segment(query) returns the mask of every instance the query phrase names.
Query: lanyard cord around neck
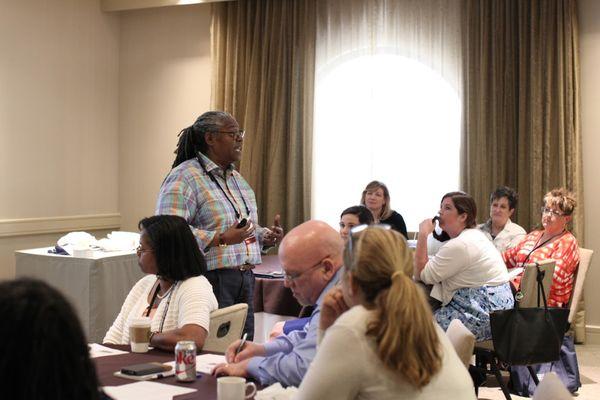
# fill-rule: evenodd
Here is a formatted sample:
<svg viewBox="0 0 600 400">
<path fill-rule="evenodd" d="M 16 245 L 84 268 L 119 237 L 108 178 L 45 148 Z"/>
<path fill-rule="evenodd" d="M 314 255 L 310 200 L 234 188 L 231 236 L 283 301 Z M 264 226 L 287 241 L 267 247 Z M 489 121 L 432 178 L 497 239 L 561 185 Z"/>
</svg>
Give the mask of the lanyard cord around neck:
<svg viewBox="0 0 600 400">
<path fill-rule="evenodd" d="M 526 263 L 529 259 L 532 253 L 536 250 L 542 247 L 546 244 L 552 240 L 557 237 L 559 237 L 566 233 L 566 230 L 564 230 L 559 233 L 553 236 L 546 240 L 542 243 L 538 245 L 538 244 L 540 240 L 543 235 L 543 232 L 542 234 L 534 246 L 534 247 L 528 254 L 525 259 L 522 263 L 522 266 L 525 266 Z"/>
<path fill-rule="evenodd" d="M 175 289 L 178 283 L 176 280 L 172 285 L 169 291 L 168 297 L 167 298 L 167 302 L 164 308 L 162 317 L 160 325 L 158 332 L 162 332 L 163 330 L 167 312 Z M 149 317 L 153 306 L 155 302 L 159 292 L 160 288 L 160 282 L 156 288 L 154 292 L 150 303 L 145 314 L 146 317 Z"/>
<path fill-rule="evenodd" d="M 240 214 L 235 206 L 233 202 L 220 184 L 216 178 L 212 173 L 212 171 L 208 171 L 206 167 L 201 159 L 201 153 L 198 152 L 197 159 L 203 170 L 218 187 L 223 194 L 225 196 L 232 207 L 236 216 L 236 219 L 240 220 Z M 231 174 L 237 189 L 244 204 L 248 218 L 250 215 L 250 211 L 236 178 L 235 179 L 235 175 Z M 224 171 L 225 175 L 225 181 L 226 177 L 227 171 Z"/>
</svg>

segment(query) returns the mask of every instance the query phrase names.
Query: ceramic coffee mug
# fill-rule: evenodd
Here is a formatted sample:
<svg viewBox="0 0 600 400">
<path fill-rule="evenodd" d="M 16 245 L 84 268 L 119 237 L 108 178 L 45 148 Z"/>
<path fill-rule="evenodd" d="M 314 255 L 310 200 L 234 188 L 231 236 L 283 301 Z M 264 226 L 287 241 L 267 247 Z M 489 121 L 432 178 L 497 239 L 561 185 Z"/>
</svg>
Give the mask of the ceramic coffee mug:
<svg viewBox="0 0 600 400">
<path fill-rule="evenodd" d="M 249 399 L 256 394 L 257 389 L 255 384 L 251 382 L 247 383 L 246 382 L 245 378 L 239 377 L 226 377 L 221 377 L 217 378 L 217 400 L 240 400 Z M 249 387 L 251 391 L 247 391 Z"/>
</svg>

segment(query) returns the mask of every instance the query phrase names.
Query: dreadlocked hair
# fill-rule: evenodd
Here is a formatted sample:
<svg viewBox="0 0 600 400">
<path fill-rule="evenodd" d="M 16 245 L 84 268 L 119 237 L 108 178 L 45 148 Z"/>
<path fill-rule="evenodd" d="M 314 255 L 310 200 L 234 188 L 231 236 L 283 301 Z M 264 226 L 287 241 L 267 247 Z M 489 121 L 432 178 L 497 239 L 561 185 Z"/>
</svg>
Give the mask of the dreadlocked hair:
<svg viewBox="0 0 600 400">
<path fill-rule="evenodd" d="M 411 279 L 413 260 L 405 240 L 398 232 L 371 227 L 355 236 L 354 254 L 350 254 L 347 246 L 345 254 L 345 264 L 354 281 L 364 294 L 367 308 L 374 311 L 374 315 L 368 324 L 366 333 L 376 340 L 376 353 L 386 368 L 395 373 L 418 389 L 426 386 L 441 368 L 443 355 L 440 343 L 429 306 L 420 290 Z"/>
<path fill-rule="evenodd" d="M 210 111 L 204 113 L 198 117 L 194 124 L 180 131 L 178 135 L 178 143 L 175 151 L 176 157 L 173 163 L 172 168 L 176 167 L 183 162 L 198 156 L 198 152 L 205 154 L 207 150 L 207 146 L 205 138 L 205 134 L 211 132 L 217 132 L 221 129 L 224 119 L 234 119 L 229 113 L 222 111 Z"/>
</svg>

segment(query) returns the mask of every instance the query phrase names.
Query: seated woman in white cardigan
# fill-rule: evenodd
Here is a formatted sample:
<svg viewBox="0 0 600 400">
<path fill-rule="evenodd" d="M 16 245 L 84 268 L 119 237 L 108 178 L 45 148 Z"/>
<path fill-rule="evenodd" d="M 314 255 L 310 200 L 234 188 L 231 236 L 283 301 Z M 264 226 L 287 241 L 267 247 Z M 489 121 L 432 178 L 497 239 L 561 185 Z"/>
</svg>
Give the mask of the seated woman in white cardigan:
<svg viewBox="0 0 600 400">
<path fill-rule="evenodd" d="M 178 216 L 161 215 L 142 219 L 138 225 L 141 230 L 140 245 L 137 250 L 141 270 L 148 275 L 137 282 L 128 295 L 119 313 L 102 342 L 114 344 L 129 344 L 129 321 L 133 318 L 146 316 L 151 318 L 151 330 L 150 345 L 165 350 L 173 350 L 177 342 L 183 340 L 194 340 L 199 350 L 203 345 L 208 333 L 210 312 L 219 308 L 210 283 L 203 275 L 206 271 L 206 264 L 203 256 L 186 221 Z"/>
<path fill-rule="evenodd" d="M 415 278 L 428 285 L 433 285 L 430 296 L 441 303 L 441 307 L 435 309 L 434 316 L 439 325 L 446 330 L 453 319 L 459 319 L 476 337 L 478 341 L 491 339 L 491 332 L 489 314 L 493 311 L 513 308 L 514 300 L 508 281 L 508 274 L 500 254 L 480 230 L 475 229 L 477 211 L 474 199 L 465 192 L 451 192 L 444 195 L 440 204 L 439 219 L 440 226 L 450 237 L 432 258 L 428 258 L 427 237 L 434 230 L 432 219 L 425 219 L 419 226 L 418 240 L 415 252 Z"/>
<path fill-rule="evenodd" d="M 371 226 L 360 233 L 351 234 L 344 256 L 345 271 L 341 286 L 335 287 L 326 296 L 321 309 L 320 328 L 325 331 L 316 356 L 300 386 L 296 399 L 419 399 L 476 399 L 472 381 L 445 334 L 436 323 L 421 291 L 412 280 L 412 254 L 399 232 Z"/>
</svg>

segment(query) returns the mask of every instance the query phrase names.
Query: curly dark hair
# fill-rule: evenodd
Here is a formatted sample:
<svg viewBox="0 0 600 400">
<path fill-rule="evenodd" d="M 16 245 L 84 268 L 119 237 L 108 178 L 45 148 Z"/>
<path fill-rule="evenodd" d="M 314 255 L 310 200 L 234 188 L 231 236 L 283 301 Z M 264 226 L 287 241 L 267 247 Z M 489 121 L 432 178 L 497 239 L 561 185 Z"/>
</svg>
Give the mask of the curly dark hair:
<svg viewBox="0 0 600 400">
<path fill-rule="evenodd" d="M 17 280 L 0 282 L 0 314 L 4 318 L 0 332 L 0 384 L 11 400 L 42 399 L 54 400 L 75 399 L 99 399 L 98 382 L 94 366 L 89 357 L 89 351 L 83 330 L 72 306 L 59 291 L 41 281 L 28 278 L 22 278 Z"/>
<path fill-rule="evenodd" d="M 509 187 L 505 186 L 498 186 L 490 195 L 490 204 L 495 200 L 505 197 L 508 199 L 509 209 L 512 210 L 516 208 L 518 201 L 518 196 L 517 192 L 513 189 Z"/>
</svg>

